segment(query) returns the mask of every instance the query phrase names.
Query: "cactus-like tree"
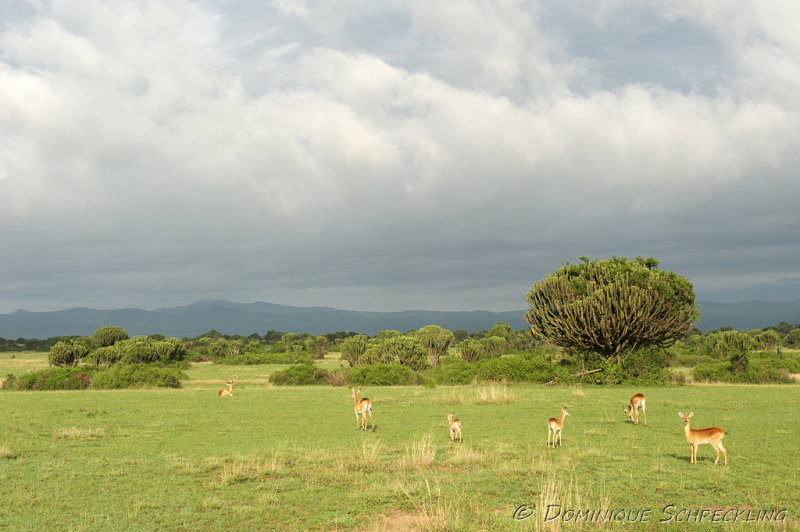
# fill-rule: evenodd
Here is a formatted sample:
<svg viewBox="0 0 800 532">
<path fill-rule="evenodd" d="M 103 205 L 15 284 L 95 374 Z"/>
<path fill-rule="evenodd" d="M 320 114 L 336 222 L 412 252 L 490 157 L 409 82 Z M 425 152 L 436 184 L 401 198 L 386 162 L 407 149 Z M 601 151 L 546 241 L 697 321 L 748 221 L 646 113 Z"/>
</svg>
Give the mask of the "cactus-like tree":
<svg viewBox="0 0 800 532">
<path fill-rule="evenodd" d="M 582 263 L 565 265 L 535 284 L 526 296 L 531 309 L 527 312 L 525 318 L 535 339 L 564 348 L 595 352 L 617 363 L 622 363 L 630 353 L 647 346 L 669 346 L 684 335 L 698 317 L 693 286 L 687 279 L 672 272 L 659 270 L 657 259 L 636 257 L 633 261 L 615 257 L 605 260 L 593 261 L 581 256 Z"/>
<path fill-rule="evenodd" d="M 437 325 L 429 325 L 423 327 L 417 331 L 415 335 L 425 349 L 429 360 L 432 366 L 436 367 L 441 356 L 446 353 L 449 347 L 454 341 L 454 334 L 451 332 Z"/>
<path fill-rule="evenodd" d="M 99 328 L 93 333 L 92 339 L 96 347 L 105 347 L 112 346 L 119 341 L 128 339 L 128 334 L 126 330 L 118 326 L 107 325 Z"/>
</svg>

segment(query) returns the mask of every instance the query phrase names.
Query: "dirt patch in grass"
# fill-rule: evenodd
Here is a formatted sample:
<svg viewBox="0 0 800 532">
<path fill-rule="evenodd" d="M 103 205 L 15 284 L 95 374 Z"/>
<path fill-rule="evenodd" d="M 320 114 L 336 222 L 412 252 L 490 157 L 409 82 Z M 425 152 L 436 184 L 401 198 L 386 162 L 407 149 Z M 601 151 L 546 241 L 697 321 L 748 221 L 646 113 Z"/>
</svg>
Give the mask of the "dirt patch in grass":
<svg viewBox="0 0 800 532">
<path fill-rule="evenodd" d="M 87 429 L 72 427 L 71 428 L 59 429 L 53 431 L 53 437 L 57 439 L 83 440 L 100 439 L 105 436 L 105 429 L 101 428 Z"/>
<path fill-rule="evenodd" d="M 372 530 L 387 531 L 404 531 L 418 529 L 422 527 L 424 520 L 421 516 L 407 511 L 399 510 L 395 510 L 391 514 L 383 516 L 379 524 Z"/>
</svg>

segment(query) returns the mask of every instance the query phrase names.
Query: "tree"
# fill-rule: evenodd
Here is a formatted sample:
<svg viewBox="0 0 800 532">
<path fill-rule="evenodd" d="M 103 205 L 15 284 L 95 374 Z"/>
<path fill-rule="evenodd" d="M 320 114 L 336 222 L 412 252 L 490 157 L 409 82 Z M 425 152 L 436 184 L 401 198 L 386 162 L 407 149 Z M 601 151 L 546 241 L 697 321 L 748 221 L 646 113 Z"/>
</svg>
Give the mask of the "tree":
<svg viewBox="0 0 800 532">
<path fill-rule="evenodd" d="M 686 279 L 672 272 L 659 270 L 657 259 L 636 257 L 632 262 L 624 257 L 590 262 L 585 257 L 580 264 L 567 264 L 536 283 L 526 296 L 531 309 L 525 316 L 534 338 L 560 347 L 595 352 L 610 360 L 620 364 L 634 351 L 651 345 L 666 347 L 683 337 L 698 316 L 692 284 Z"/>
<path fill-rule="evenodd" d="M 498 336 L 488 336 L 478 340 L 481 345 L 486 356 L 492 357 L 502 352 L 507 347 L 507 341 L 505 338 Z"/>
<path fill-rule="evenodd" d="M 430 325 L 422 327 L 414 334 L 425 350 L 431 365 L 435 368 L 438 364 L 439 358 L 446 352 L 448 348 L 454 341 L 454 337 L 453 333 L 437 325 Z"/>
<path fill-rule="evenodd" d="M 285 347 L 285 351 L 288 352 L 292 350 L 294 342 L 296 338 L 296 334 L 292 333 L 286 333 L 282 335 L 281 339 L 284 343 Z"/>
<path fill-rule="evenodd" d="M 314 340 L 314 346 L 316 353 L 316 359 L 323 359 L 324 357 L 325 351 L 330 342 L 326 336 L 316 336 Z"/>
<path fill-rule="evenodd" d="M 49 364 L 53 366 L 64 367 L 72 367 L 77 366 L 78 362 L 89 353 L 89 348 L 84 344 L 71 339 L 62 339 L 50 348 L 48 358 Z"/>
<path fill-rule="evenodd" d="M 403 335 L 388 339 L 382 345 L 383 354 L 380 360 L 387 363 L 395 363 L 407 366 L 414 370 L 420 370 L 425 368 L 428 363 L 425 350 L 417 337 L 408 335 Z"/>
<path fill-rule="evenodd" d="M 749 355 L 758 342 L 746 333 L 737 331 L 726 331 L 712 334 L 711 334 L 707 340 L 709 348 L 714 355 L 720 358 L 728 358 L 730 363 L 730 370 L 735 373 L 739 373 L 743 372 L 747 369 L 749 362 Z"/>
<path fill-rule="evenodd" d="M 762 349 L 774 349 L 777 347 L 780 340 L 780 335 L 776 331 L 772 330 L 768 330 L 756 335 L 756 339 Z"/>
<path fill-rule="evenodd" d="M 790 331 L 785 337 L 783 342 L 784 346 L 791 348 L 796 348 L 800 347 L 800 329 L 797 328 Z"/>
<path fill-rule="evenodd" d="M 498 322 L 488 332 L 487 336 L 491 337 L 493 336 L 500 337 L 504 339 L 509 342 L 513 334 L 513 330 L 511 326 L 505 323 Z"/>
<path fill-rule="evenodd" d="M 224 338 L 218 338 L 218 339 L 211 341 L 208 346 L 208 353 L 211 358 L 216 360 L 221 359 L 227 357 L 230 353 L 230 349 L 229 342 Z"/>
<path fill-rule="evenodd" d="M 341 358 L 349 363 L 351 367 L 358 365 L 359 358 L 363 355 L 368 346 L 367 335 L 356 335 L 343 339 L 340 344 Z"/>
<path fill-rule="evenodd" d="M 94 332 L 92 338 L 93 342 L 96 347 L 106 347 L 114 345 L 118 341 L 128 339 L 128 333 L 122 328 L 117 326 L 107 325 L 99 328 Z"/>
<path fill-rule="evenodd" d="M 458 353 L 461 359 L 467 362 L 474 362 L 481 358 L 483 358 L 485 354 L 485 349 L 483 344 L 478 340 L 470 338 L 467 338 L 457 345 Z"/>
<path fill-rule="evenodd" d="M 377 340 L 381 343 L 391 338 L 397 337 L 402 335 L 401 331 L 393 330 L 380 330 L 375 337 L 376 341 Z"/>
</svg>

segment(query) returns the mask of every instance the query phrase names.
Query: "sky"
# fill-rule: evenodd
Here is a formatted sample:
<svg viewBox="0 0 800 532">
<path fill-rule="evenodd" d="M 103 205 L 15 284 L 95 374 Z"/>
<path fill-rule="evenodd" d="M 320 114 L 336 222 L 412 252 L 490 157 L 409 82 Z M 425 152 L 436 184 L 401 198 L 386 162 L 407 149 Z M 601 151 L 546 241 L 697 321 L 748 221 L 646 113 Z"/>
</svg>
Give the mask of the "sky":
<svg viewBox="0 0 800 532">
<path fill-rule="evenodd" d="M 245 0 L 80 2 L 63 0 L 0 1 L 0 312 L 57 310 L 74 307 L 155 309 L 209 299 L 374 311 L 423 310 L 514 310 L 526 308 L 525 294 L 536 281 L 579 257 L 657 257 L 661 267 L 689 278 L 700 298 L 720 299 L 740 288 L 800 280 L 800 3 L 795 1 L 663 0 L 524 1 L 504 0 L 342 0 L 253 2 Z"/>
</svg>

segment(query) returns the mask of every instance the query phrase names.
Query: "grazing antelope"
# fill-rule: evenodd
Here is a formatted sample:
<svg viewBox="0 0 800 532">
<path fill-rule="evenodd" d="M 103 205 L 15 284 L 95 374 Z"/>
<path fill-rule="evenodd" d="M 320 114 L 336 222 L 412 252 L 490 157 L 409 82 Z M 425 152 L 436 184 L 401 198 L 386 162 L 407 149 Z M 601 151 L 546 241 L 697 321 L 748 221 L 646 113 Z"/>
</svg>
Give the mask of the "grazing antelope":
<svg viewBox="0 0 800 532">
<path fill-rule="evenodd" d="M 687 416 L 680 412 L 679 415 L 684 421 L 684 427 L 686 438 L 691 446 L 691 453 L 690 462 L 696 465 L 697 461 L 696 454 L 698 446 L 702 444 L 711 444 L 717 452 L 717 455 L 714 464 L 716 466 L 720 456 L 720 452 L 724 453 L 725 459 L 725 465 L 727 465 L 727 452 L 725 448 L 722 444 L 722 440 L 725 435 L 725 431 L 717 427 L 712 427 L 704 429 L 691 429 L 689 420 L 695 414 L 691 411 Z"/>
<path fill-rule="evenodd" d="M 232 379 L 228 379 L 227 381 L 226 379 L 227 388 L 223 389 L 218 392 L 218 397 L 231 397 L 233 396 L 233 392 L 234 382 Z"/>
<path fill-rule="evenodd" d="M 367 398 L 363 398 L 359 400 L 358 395 L 361 391 L 361 387 L 357 390 L 352 388 L 352 397 L 354 400 L 354 409 L 357 423 L 356 428 L 359 429 L 359 417 L 360 415 L 363 422 L 363 430 L 367 431 L 367 417 L 368 415 L 372 423 L 372 430 L 375 430 L 374 420 L 372 416 L 372 410 L 371 401 Z"/>
<path fill-rule="evenodd" d="M 641 409 L 644 416 L 644 424 L 647 425 L 645 398 L 644 394 L 635 394 L 630 400 L 629 404 L 623 408 L 628 420 L 633 421 L 634 424 L 638 424 L 639 418 L 639 409 Z M 634 412 L 635 414 L 635 422 L 634 419 Z"/>
<path fill-rule="evenodd" d="M 447 414 L 447 419 L 449 427 L 451 441 L 455 441 L 457 438 L 459 442 L 462 442 L 461 427 L 461 423 L 459 419 L 453 419 L 453 414 Z"/>
<path fill-rule="evenodd" d="M 570 415 L 566 406 L 563 406 L 561 410 L 561 416 L 559 419 L 555 418 L 550 418 L 548 422 L 548 446 L 550 446 L 550 438 L 552 433 L 553 439 L 553 447 L 555 447 L 556 439 L 558 437 L 559 446 L 562 446 L 561 435 L 565 420 L 565 416 Z"/>
</svg>

